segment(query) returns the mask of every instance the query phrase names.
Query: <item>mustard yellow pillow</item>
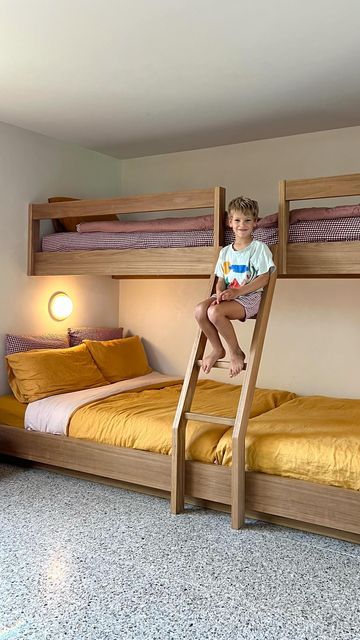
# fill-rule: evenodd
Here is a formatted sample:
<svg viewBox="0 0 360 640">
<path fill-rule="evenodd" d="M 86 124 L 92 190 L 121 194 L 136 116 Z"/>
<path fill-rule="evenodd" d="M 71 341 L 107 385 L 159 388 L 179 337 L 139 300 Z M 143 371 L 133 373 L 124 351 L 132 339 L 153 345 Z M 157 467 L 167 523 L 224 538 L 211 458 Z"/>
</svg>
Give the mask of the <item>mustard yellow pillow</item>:
<svg viewBox="0 0 360 640">
<path fill-rule="evenodd" d="M 101 386 L 108 384 L 96 366 L 88 350 L 84 344 L 76 347 L 59 349 L 47 349 L 17 353 L 6 356 L 9 384 L 16 398 L 21 402 L 32 402 L 48 396 Z"/>
<path fill-rule="evenodd" d="M 84 340 L 84 343 L 89 350 L 97 366 L 103 375 L 105 379 L 112 383 L 118 381 L 132 378 L 150 373 L 152 370 L 149 366 L 145 351 L 139 336 L 134 336 L 128 338 L 103 341 L 98 341 Z"/>
</svg>

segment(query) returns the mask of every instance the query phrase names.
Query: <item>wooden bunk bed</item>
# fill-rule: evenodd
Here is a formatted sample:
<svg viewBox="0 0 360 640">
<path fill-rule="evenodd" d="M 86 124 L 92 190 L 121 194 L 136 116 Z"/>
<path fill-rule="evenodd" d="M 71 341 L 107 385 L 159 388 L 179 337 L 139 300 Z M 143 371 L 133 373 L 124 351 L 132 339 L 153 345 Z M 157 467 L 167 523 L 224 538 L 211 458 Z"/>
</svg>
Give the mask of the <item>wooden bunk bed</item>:
<svg viewBox="0 0 360 640">
<path fill-rule="evenodd" d="M 328 198 L 336 198 L 360 195 L 360 173 L 338 176 L 296 180 L 284 180 L 279 183 L 279 236 L 277 261 L 278 277 L 312 277 L 343 278 L 360 277 L 360 241 L 332 242 L 310 242 L 288 243 L 289 227 L 289 211 L 291 202 Z"/>
<path fill-rule="evenodd" d="M 231 467 L 184 460 L 179 423 L 189 408 L 184 401 L 186 389 L 174 425 L 174 442 L 178 443 L 174 448 L 173 457 L 137 450 L 112 447 L 60 436 L 29 432 L 0 424 L 0 453 L 116 482 L 152 493 L 172 494 L 173 512 L 181 511 L 184 496 L 191 501 L 232 512 L 232 526 L 237 529 L 243 522 L 244 510 L 250 516 L 359 543 L 360 539 L 360 492 L 284 477 L 249 471 L 245 475 L 244 448 L 247 420 L 241 419 L 244 409 L 249 410 L 262 344 L 259 350 L 253 351 L 249 361 L 247 386 L 249 393 L 243 394 L 235 424 L 233 440 L 234 461 Z M 181 194 L 164 194 L 153 202 L 151 196 L 95 202 L 82 201 L 68 205 L 31 205 L 30 210 L 29 273 L 38 275 L 91 273 L 130 277 L 158 276 L 189 277 L 209 277 L 222 240 L 220 219 L 224 206 L 224 191 L 220 188 Z M 74 204 L 77 215 L 89 215 L 89 208 L 97 215 L 121 210 L 146 211 L 170 210 L 213 206 L 215 218 L 214 246 L 190 251 L 163 249 L 170 254 L 164 263 L 157 250 L 152 261 L 151 250 L 144 250 L 144 255 L 138 258 L 140 250 L 136 250 L 136 262 L 141 265 L 135 274 L 126 267 L 130 254 L 124 258 L 116 252 L 94 252 L 83 261 L 84 256 L 62 255 L 42 256 L 38 249 L 40 219 L 74 215 Z M 337 255 L 336 273 L 325 249 L 314 258 L 315 248 L 309 247 L 287 247 L 288 201 L 360 194 L 360 175 L 321 179 L 283 182 L 280 187 L 279 250 L 279 272 L 282 277 L 324 276 L 329 277 L 360 277 L 360 242 L 338 243 L 331 243 L 331 256 Z M 193 349 L 187 373 L 188 380 L 193 379 L 204 344 L 203 336 L 199 335 Z M 258 317 L 263 317 L 266 326 L 274 279 L 267 296 L 264 296 Z M 201 271 L 194 272 L 193 263 L 189 266 L 189 254 L 196 253 L 196 262 L 204 260 Z M 255 341 L 262 342 L 265 334 L 264 324 L 259 323 L 260 337 L 254 332 Z M 353 249 L 344 249 L 343 244 L 353 245 Z M 313 274 L 310 264 L 317 270 Z M 110 201 L 114 207 L 109 210 Z"/>
<path fill-rule="evenodd" d="M 103 200 L 80 200 L 39 204 L 30 204 L 29 209 L 28 275 L 106 275 L 124 278 L 156 277 L 197 278 L 208 278 L 211 273 L 220 248 L 223 244 L 225 205 L 225 189 L 221 187 L 207 189 L 116 198 Z M 86 251 L 48 252 L 40 251 L 40 220 L 78 217 L 77 218 L 93 216 L 97 221 L 103 216 L 111 214 L 127 214 L 197 210 L 198 209 L 210 209 L 214 215 L 214 233 L 212 246 L 142 249 L 123 249 L 119 250 L 107 249 Z"/>
</svg>

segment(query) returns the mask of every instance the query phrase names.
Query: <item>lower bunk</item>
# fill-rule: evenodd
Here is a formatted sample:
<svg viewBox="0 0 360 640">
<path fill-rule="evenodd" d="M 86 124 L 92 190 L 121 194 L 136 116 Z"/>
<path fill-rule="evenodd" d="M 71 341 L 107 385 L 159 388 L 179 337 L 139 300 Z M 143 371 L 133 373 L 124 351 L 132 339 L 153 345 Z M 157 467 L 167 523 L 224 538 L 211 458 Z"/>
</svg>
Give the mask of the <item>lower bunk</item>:
<svg viewBox="0 0 360 640">
<path fill-rule="evenodd" d="M 171 478 L 171 456 L 100 444 L 68 437 L 28 431 L 0 424 L 0 451 L 7 456 L 52 466 L 55 470 L 63 469 L 78 472 L 91 479 L 99 478 L 122 483 L 126 483 L 126 487 L 166 496 L 170 496 Z M 246 511 L 248 516 L 287 526 L 338 538 L 360 544 L 360 492 L 354 490 L 250 471 L 246 471 Z M 187 460 L 186 465 L 186 495 L 190 502 L 226 511 L 230 511 L 231 495 L 231 467 Z"/>
<path fill-rule="evenodd" d="M 290 392 L 256 389 L 251 411 L 246 442 L 246 512 L 250 516 L 360 543 L 360 401 L 313 397 L 298 397 Z M 168 496 L 171 488 L 171 441 L 172 421 L 182 384 L 173 379 L 170 383 L 139 389 L 141 380 L 134 381 L 134 389 L 83 404 L 72 414 L 66 436 L 24 429 L 24 412 L 28 412 L 28 421 L 33 413 L 25 405 L 8 396 L 2 399 L 0 409 L 0 454 L 76 473 L 116 483 L 126 483 L 127 487 Z M 187 429 L 186 498 L 209 507 L 228 510 L 231 504 L 232 448 L 232 429 L 221 425 L 190 421 Z M 208 381 L 200 381 L 193 403 L 196 410 L 216 415 L 226 407 L 230 416 L 234 414 L 241 387 Z M 62 402 L 61 395 L 38 401 L 48 415 L 53 416 L 54 400 Z M 95 441 L 102 431 L 103 442 Z M 66 395 L 67 401 L 79 392 Z"/>
</svg>

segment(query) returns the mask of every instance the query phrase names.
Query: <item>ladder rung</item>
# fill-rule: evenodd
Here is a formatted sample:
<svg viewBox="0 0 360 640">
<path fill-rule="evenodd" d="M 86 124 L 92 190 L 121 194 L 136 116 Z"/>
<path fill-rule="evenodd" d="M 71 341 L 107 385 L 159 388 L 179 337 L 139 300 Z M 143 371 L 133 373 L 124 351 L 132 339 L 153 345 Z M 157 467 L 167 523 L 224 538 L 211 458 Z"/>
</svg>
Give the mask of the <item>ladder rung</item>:
<svg viewBox="0 0 360 640">
<path fill-rule="evenodd" d="M 185 412 L 184 415 L 187 420 L 196 420 L 202 422 L 206 422 L 225 425 L 230 426 L 234 426 L 235 420 L 234 418 L 231 418 L 219 416 L 203 414 L 192 412 Z"/>
<path fill-rule="evenodd" d="M 223 360 L 219 360 L 214 363 L 213 368 L 228 369 L 230 368 L 230 361 Z M 196 365 L 201 368 L 202 364 L 202 360 L 197 360 Z M 242 371 L 245 371 L 247 367 L 247 365 L 245 361 Z"/>
</svg>

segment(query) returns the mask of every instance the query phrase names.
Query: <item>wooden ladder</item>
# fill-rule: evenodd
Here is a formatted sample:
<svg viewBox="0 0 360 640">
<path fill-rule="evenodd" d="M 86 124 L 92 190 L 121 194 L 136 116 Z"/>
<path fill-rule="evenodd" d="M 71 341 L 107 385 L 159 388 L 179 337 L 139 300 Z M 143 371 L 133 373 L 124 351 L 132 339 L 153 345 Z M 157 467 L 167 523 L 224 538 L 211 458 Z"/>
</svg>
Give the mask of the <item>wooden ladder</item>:
<svg viewBox="0 0 360 640">
<path fill-rule="evenodd" d="M 173 424 L 172 453 L 171 501 L 171 511 L 175 514 L 181 513 L 184 509 L 185 487 L 185 437 L 187 420 L 193 420 L 233 426 L 232 446 L 231 521 L 232 528 L 237 529 L 243 527 L 245 516 L 245 438 L 262 352 L 266 331 L 276 280 L 276 270 L 270 276 L 268 284 L 264 289 L 258 313 L 256 318 L 247 365 L 244 369 L 245 373 L 237 411 L 235 418 L 208 415 L 191 412 L 191 406 L 194 395 L 207 340 L 205 335 L 199 328 L 193 347 L 188 364 Z M 209 296 L 215 291 L 216 277 L 212 276 L 210 281 Z M 229 362 L 220 360 L 213 366 L 219 368 L 229 368 Z"/>
</svg>

